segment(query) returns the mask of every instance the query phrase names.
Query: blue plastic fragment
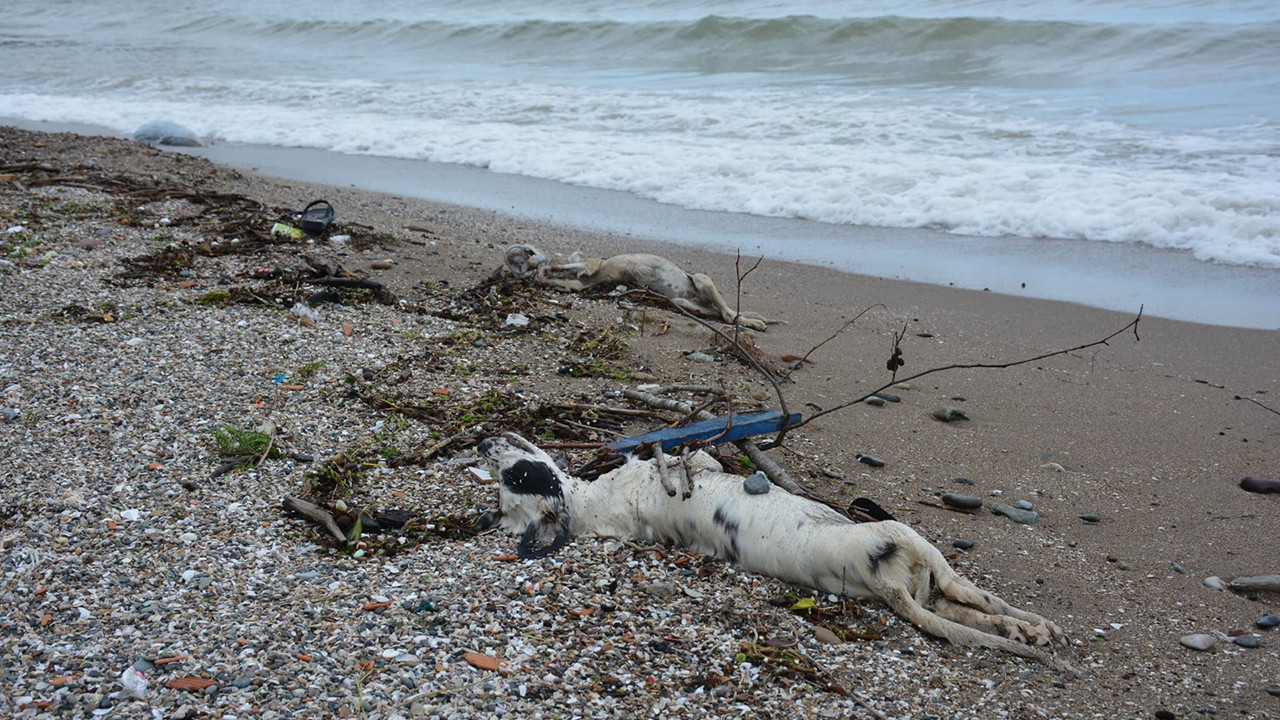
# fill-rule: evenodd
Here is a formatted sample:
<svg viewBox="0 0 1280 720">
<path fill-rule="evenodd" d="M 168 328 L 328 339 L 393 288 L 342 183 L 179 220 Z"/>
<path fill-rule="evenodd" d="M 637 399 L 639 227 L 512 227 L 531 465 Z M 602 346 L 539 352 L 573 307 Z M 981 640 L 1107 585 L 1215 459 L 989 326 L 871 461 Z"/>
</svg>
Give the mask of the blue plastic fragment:
<svg viewBox="0 0 1280 720">
<path fill-rule="evenodd" d="M 691 441 L 715 438 L 713 444 L 720 444 L 796 426 L 801 422 L 802 416 L 798 412 L 785 417 L 775 410 L 755 413 L 733 415 L 728 418 L 715 418 L 698 422 L 679 428 L 666 429 L 614 441 L 604 446 L 604 450 L 622 453 L 629 452 L 644 444 L 659 442 L 664 452 Z"/>
</svg>

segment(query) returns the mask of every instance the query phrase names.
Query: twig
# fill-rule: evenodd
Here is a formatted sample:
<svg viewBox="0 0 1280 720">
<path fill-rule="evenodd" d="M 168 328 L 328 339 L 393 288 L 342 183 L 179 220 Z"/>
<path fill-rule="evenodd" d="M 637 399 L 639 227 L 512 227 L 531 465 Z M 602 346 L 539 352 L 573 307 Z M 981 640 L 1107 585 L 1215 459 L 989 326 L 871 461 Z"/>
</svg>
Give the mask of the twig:
<svg viewBox="0 0 1280 720">
<path fill-rule="evenodd" d="M 1269 412 L 1280 415 L 1280 412 L 1254 399 L 1236 395 L 1234 399 L 1243 400 L 1252 403 Z"/>
<path fill-rule="evenodd" d="M 346 536 L 337 525 L 331 514 L 319 506 L 308 501 L 291 496 L 285 496 L 282 502 L 284 508 L 322 526 L 340 543 L 346 544 L 347 540 Z"/>
<path fill-rule="evenodd" d="M 931 368 L 900 379 L 894 377 L 891 381 L 856 398 L 815 413 L 789 429 L 802 427 L 824 416 L 862 402 L 873 395 L 888 389 L 897 383 L 910 381 L 939 372 L 961 369 L 1005 369 L 1071 353 L 1097 346 L 1108 345 L 1110 341 L 1128 330 L 1132 329 L 1136 340 L 1140 340 L 1138 329 L 1144 308 L 1140 307 L 1137 316 L 1127 324 L 1103 338 L 1069 348 L 1049 352 L 1025 359 L 1001 363 L 959 363 Z"/>
<path fill-rule="evenodd" d="M 673 497 L 678 493 L 671 480 L 669 469 L 667 465 L 667 458 L 661 447 L 661 443 L 658 442 L 653 445 L 653 456 L 660 483 L 669 497 Z"/>
<path fill-rule="evenodd" d="M 809 361 L 809 357 L 815 352 L 823 346 L 836 338 L 863 316 L 871 310 L 877 307 L 888 309 L 885 305 L 878 303 L 865 308 L 844 324 L 827 338 L 810 348 L 797 362 L 802 364 Z M 791 371 L 782 376 L 784 380 L 790 377 Z"/>
</svg>

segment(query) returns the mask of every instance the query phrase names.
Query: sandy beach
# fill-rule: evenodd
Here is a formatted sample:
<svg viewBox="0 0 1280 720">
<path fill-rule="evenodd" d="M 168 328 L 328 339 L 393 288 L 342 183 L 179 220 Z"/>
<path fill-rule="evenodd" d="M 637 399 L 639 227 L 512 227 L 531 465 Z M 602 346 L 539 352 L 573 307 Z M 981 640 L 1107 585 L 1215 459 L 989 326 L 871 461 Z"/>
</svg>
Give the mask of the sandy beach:
<svg viewBox="0 0 1280 720">
<path fill-rule="evenodd" d="M 863 276 L 767 258 L 738 285 L 734 275 L 756 259 L 362 190 L 271 178 L 122 140 L 0 128 L 0 223 L 7 232 L 0 315 L 4 458 L 0 458 L 0 544 L 4 574 L 0 714 L 24 717 L 638 717 L 655 712 L 675 717 L 1120 718 L 1280 717 L 1280 634 L 1256 623 L 1280 612 L 1280 593 L 1214 590 L 1204 580 L 1280 574 L 1280 496 L 1242 491 L 1242 477 L 1280 477 L 1280 334 L 1148 317 L 1103 345 L 1006 368 L 947 369 L 890 389 L 899 402 L 854 405 L 797 430 L 771 455 L 812 491 L 841 503 L 869 496 L 941 548 L 963 576 L 1059 623 L 1073 639 L 1063 656 L 1087 672 L 1079 679 L 997 652 L 960 649 L 926 637 L 873 601 L 849 605 L 699 558 L 584 537 L 547 560 L 509 562 L 513 537 L 444 532 L 442 518 L 471 518 L 496 492 L 450 458 L 468 456 L 464 430 L 501 420 L 499 397 L 516 397 L 532 411 L 572 402 L 606 404 L 602 392 L 650 382 L 724 385 L 740 407 L 777 408 L 772 387 L 731 357 L 696 363 L 687 354 L 715 346 L 707 329 L 671 312 L 599 297 L 466 294 L 499 269 L 507 245 L 529 242 L 553 254 L 655 252 L 714 278 L 733 304 L 785 322 L 753 337 L 769 362 L 811 353 L 782 386 L 790 410 L 812 415 L 892 381 L 884 366 L 900 333 L 905 375 L 957 364 L 1005 364 L 1095 342 L 1124 328 L 1137 315 L 1060 302 Z M 284 495 L 301 495 L 313 472 L 359 447 L 366 470 L 342 498 L 352 506 L 404 507 L 433 523 L 389 558 L 390 529 L 358 557 L 279 508 Z M 235 237 L 248 247 L 274 216 L 319 197 L 334 203 L 341 242 L 326 238 L 227 250 L 234 212 L 264 222 Z M 219 425 L 256 426 L 269 420 L 291 455 L 210 479 L 223 458 L 210 436 Z M 295 310 L 317 287 L 291 281 L 296 268 L 340 267 L 385 286 L 390 294 Z M 959 491 L 992 502 L 1030 501 L 1041 519 L 1032 525 L 944 508 L 938 496 Z M 814 618 L 787 611 L 788 592 L 832 609 L 826 620 L 859 631 L 838 645 L 814 637 Z M 799 673 L 746 650 L 771 631 L 792 637 L 810 669 Z M 134 666 L 151 681 L 145 700 L 120 696 L 122 671 Z M 128 262 L 177 245 L 190 251 L 173 267 Z M 649 429 L 644 421 L 595 426 L 598 439 Z M 1179 643 L 1188 634 L 1210 634 L 1217 644 L 1201 652 Z M 969 419 L 940 423 L 934 410 L 959 407 Z M 517 332 L 504 319 L 512 312 L 534 321 Z M 479 656 L 505 659 L 501 671 L 485 670 Z M 560 374 L 573 363 L 604 371 Z M 576 468 L 590 453 L 564 450 Z"/>
</svg>

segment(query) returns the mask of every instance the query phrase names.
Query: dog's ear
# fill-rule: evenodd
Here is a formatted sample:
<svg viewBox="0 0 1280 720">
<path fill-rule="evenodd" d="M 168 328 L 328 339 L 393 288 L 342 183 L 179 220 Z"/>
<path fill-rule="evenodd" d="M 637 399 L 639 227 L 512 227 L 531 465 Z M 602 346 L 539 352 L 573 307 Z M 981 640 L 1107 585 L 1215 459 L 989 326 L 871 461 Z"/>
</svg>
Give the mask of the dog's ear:
<svg viewBox="0 0 1280 720">
<path fill-rule="evenodd" d="M 517 546 L 517 555 L 523 559 L 534 559 L 548 556 L 565 546 L 570 538 L 570 517 L 564 507 L 545 510 L 539 519 L 532 522 L 527 526 Z"/>
</svg>

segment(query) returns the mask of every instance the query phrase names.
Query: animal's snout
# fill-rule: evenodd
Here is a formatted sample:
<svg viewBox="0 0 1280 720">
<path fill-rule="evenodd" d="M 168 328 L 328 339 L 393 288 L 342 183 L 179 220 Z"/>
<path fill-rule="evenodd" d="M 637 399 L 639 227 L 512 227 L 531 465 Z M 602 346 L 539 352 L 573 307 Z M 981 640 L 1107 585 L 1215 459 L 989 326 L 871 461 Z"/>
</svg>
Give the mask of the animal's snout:
<svg viewBox="0 0 1280 720">
<path fill-rule="evenodd" d="M 495 444 L 501 439 L 497 437 L 490 437 L 481 441 L 477 446 L 477 452 L 483 456 L 488 457 Z"/>
</svg>

